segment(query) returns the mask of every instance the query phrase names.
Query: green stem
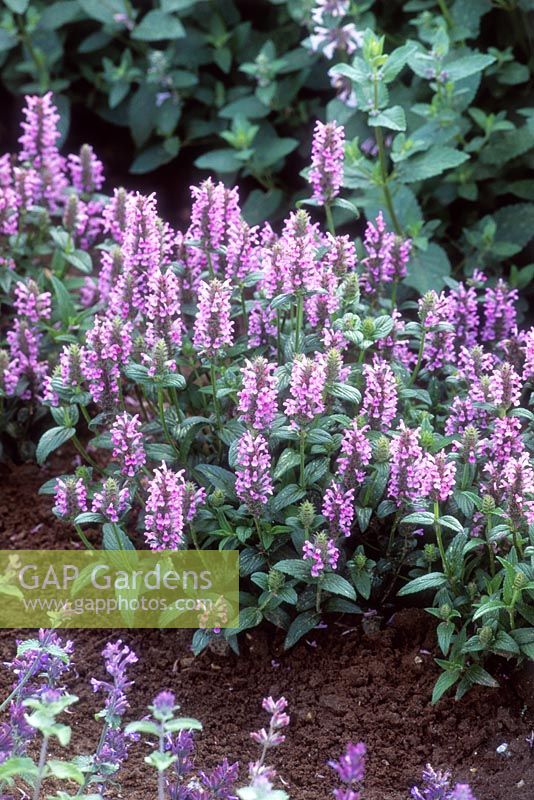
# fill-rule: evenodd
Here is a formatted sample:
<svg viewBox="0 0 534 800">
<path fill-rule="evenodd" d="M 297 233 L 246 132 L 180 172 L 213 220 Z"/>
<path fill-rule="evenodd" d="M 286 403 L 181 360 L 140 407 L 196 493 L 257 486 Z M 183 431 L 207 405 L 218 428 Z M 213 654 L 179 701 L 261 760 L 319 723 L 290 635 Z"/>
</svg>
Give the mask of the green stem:
<svg viewBox="0 0 534 800">
<path fill-rule="evenodd" d="M 279 365 L 281 362 L 282 347 L 281 346 L 281 314 L 280 310 L 277 310 L 277 360 Z"/>
<path fill-rule="evenodd" d="M 245 335 L 248 331 L 248 320 L 246 308 L 246 303 L 244 293 L 244 287 L 241 287 L 241 306 Z"/>
<path fill-rule="evenodd" d="M 326 203 L 324 207 L 326 216 L 328 231 L 335 237 L 335 226 L 332 212 L 330 204 Z"/>
<path fill-rule="evenodd" d="M 217 397 L 216 380 L 216 367 L 214 363 L 210 363 L 210 376 L 213 395 L 213 400 L 216 419 L 216 429 L 219 434 L 222 428 L 221 419 L 221 413 L 219 401 Z"/>
<path fill-rule="evenodd" d="M 426 331 L 427 330 L 423 329 L 419 348 L 417 361 L 409 381 L 408 384 L 409 387 L 414 384 L 418 376 L 421 366 L 423 355 L 426 337 Z"/>
<path fill-rule="evenodd" d="M 404 235 L 395 211 L 391 194 L 388 184 L 389 179 L 387 165 L 387 159 L 383 132 L 380 126 L 374 128 L 379 154 L 379 159 L 381 174 L 381 180 L 385 203 L 395 230 L 398 235 Z"/>
<path fill-rule="evenodd" d="M 301 430 L 300 435 L 300 475 L 299 484 L 302 489 L 306 489 L 305 474 L 305 454 L 306 432 L 303 430 Z"/>
<path fill-rule="evenodd" d="M 86 406 L 82 405 L 80 405 L 80 409 L 84 418 L 88 425 L 91 423 L 91 418 L 87 410 Z"/>
<path fill-rule="evenodd" d="M 84 460 L 100 473 L 105 474 L 104 470 L 96 463 L 88 453 L 84 447 L 81 443 L 76 435 L 72 436 L 72 441 L 75 447 Z"/>
<path fill-rule="evenodd" d="M 163 389 L 159 388 L 158 391 L 158 403 L 159 417 L 161 422 L 165 437 L 167 441 L 171 446 L 179 458 L 181 455 L 169 431 L 165 415 L 164 402 L 164 398 Z"/>
<path fill-rule="evenodd" d="M 446 556 L 443 542 L 441 526 L 438 521 L 440 516 L 439 501 L 434 501 L 434 525 L 438 547 L 440 553 L 443 569 L 448 578 L 450 576 L 449 565 Z"/>
<path fill-rule="evenodd" d="M 494 577 L 495 573 L 495 559 L 492 545 L 490 539 L 492 527 L 491 513 L 487 515 L 486 530 L 486 542 L 487 544 L 491 576 Z"/>
<path fill-rule="evenodd" d="M 89 550 L 96 550 L 91 544 L 84 533 L 79 524 L 74 523 L 74 527 L 85 547 Z"/>
<path fill-rule="evenodd" d="M 158 770 L 158 800 L 165 800 L 165 779 L 163 770 Z M 163 726 L 164 725 L 160 724 L 159 743 L 159 752 L 163 755 L 165 750 L 164 743 L 164 733 Z"/>
<path fill-rule="evenodd" d="M 441 12 L 448 26 L 451 30 L 454 26 L 454 21 L 447 5 L 446 0 L 438 0 L 438 4 Z"/>
<path fill-rule="evenodd" d="M 319 614 L 321 610 L 321 604 L 322 594 L 321 587 L 318 583 L 317 587 L 316 602 L 316 610 Z"/>
<path fill-rule="evenodd" d="M 394 308 L 396 308 L 397 302 L 397 293 L 398 283 L 396 280 L 393 284 L 392 289 L 392 296 L 391 294 L 392 306 Z"/>
<path fill-rule="evenodd" d="M 300 353 L 301 333 L 303 325 L 303 295 L 300 290 L 297 294 L 297 313 L 295 335 L 295 353 Z"/>
<path fill-rule="evenodd" d="M 33 800 L 39 800 L 41 786 L 46 762 L 48 747 L 48 736 L 44 735 L 41 747 L 38 765 L 36 780 L 33 793 Z"/>
</svg>

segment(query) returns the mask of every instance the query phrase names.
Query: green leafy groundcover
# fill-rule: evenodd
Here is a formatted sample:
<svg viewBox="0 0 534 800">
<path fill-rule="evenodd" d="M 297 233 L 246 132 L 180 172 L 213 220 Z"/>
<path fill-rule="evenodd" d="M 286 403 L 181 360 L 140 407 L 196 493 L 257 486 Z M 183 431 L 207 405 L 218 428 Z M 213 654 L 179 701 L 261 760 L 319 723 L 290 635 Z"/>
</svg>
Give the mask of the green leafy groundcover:
<svg viewBox="0 0 534 800">
<path fill-rule="evenodd" d="M 458 276 L 481 266 L 493 272 L 505 267 L 513 285 L 523 289 L 531 283 L 534 268 L 525 249 L 534 228 L 532 185 L 532 45 L 526 34 L 532 23 L 532 0 L 477 0 L 337 1 L 323 4 L 312 0 L 265 0 L 252 4 L 198 0 L 160 0 L 150 8 L 142 2 L 81 0 L 7 0 L 0 16 L 0 50 L 3 84 L 14 93 L 55 92 L 67 128 L 71 105 L 81 102 L 107 121 L 129 131 L 137 152 L 130 169 L 137 173 L 148 172 L 179 157 L 189 164 L 190 148 L 202 148 L 196 167 L 220 174 L 229 184 L 248 176 L 256 187 L 243 207 L 249 224 L 286 213 L 296 190 L 288 164 L 305 163 L 312 123 L 316 118 L 344 123 L 350 146 L 346 184 L 354 190 L 349 199 L 373 219 L 381 207 L 390 225 L 414 239 L 416 273 L 426 273 L 426 288 L 432 288 L 453 266 Z M 351 220 L 349 212 L 338 221 Z"/>
</svg>

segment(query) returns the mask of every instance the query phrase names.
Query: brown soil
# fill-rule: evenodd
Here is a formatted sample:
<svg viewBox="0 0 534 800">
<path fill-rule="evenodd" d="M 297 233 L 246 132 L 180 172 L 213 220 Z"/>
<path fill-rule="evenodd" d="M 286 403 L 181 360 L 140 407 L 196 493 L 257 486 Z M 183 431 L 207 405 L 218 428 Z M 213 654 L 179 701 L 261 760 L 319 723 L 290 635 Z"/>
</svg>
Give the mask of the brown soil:
<svg viewBox="0 0 534 800">
<path fill-rule="evenodd" d="M 131 719 L 141 716 L 155 693 L 165 687 L 175 691 L 185 715 L 199 717 L 205 728 L 198 740 L 198 767 L 209 768 L 225 757 L 245 763 L 257 754 L 247 732 L 265 725 L 266 713 L 261 711 L 261 698 L 267 694 L 287 696 L 292 719 L 286 742 L 271 755 L 292 800 L 327 800 L 334 785 L 326 760 L 339 754 L 348 740 L 366 742 L 369 753 L 365 800 L 405 800 L 426 762 L 452 770 L 455 780 L 470 782 L 479 800 L 531 800 L 534 796 L 534 759 L 524 739 L 534 727 L 532 689 L 501 671 L 499 690 L 475 689 L 458 703 L 446 698 L 433 708 L 429 699 L 438 671 L 433 659 L 435 640 L 431 619 L 419 609 L 399 611 L 382 631 L 366 634 L 359 625 L 353 628 L 332 621 L 328 629 L 316 631 L 290 653 L 282 654 L 279 638 L 267 630 L 244 637 L 241 658 L 207 652 L 195 660 L 190 653 L 190 631 L 115 631 L 112 637 L 120 636 L 138 652 L 141 662 L 132 669 L 136 682 L 131 698 Z M 79 547 L 67 528 L 50 514 L 50 498 L 35 495 L 40 485 L 56 472 L 25 464 L 2 478 L 0 493 L 0 533 L 3 548 L 58 548 Z M 73 742 L 76 752 L 91 752 L 99 732 L 93 716 L 98 700 L 88 688 L 90 676 L 102 676 L 100 652 L 110 635 L 105 631 L 74 631 L 77 673 L 69 687 L 82 698 L 71 718 L 74 729 Z M 122 779 L 121 797 L 137 800 L 155 796 L 154 776 L 143 762 L 144 747 L 139 743 L 132 752 Z M 3 631 L 0 637 L 0 660 L 5 661 L 14 652 L 13 631 Z M 0 673 L 0 689 L 4 695 L 11 677 L 5 670 Z M 508 755 L 499 755 L 495 748 L 507 742 Z"/>
</svg>

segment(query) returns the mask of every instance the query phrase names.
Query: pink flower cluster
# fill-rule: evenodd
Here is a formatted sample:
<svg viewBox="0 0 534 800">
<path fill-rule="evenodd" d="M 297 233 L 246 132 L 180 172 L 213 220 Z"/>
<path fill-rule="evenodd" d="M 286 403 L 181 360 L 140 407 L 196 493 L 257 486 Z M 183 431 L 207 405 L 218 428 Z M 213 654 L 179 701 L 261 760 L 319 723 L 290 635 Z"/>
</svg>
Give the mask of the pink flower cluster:
<svg viewBox="0 0 534 800">
<path fill-rule="evenodd" d="M 311 571 L 312 577 L 320 577 L 328 566 L 333 570 L 335 570 L 339 559 L 340 553 L 333 538 L 329 538 L 325 533 L 321 533 L 314 536 L 314 541 L 306 540 L 303 546 L 303 560 L 312 560 Z"/>
<path fill-rule="evenodd" d="M 237 450 L 237 474 L 235 488 L 237 496 L 248 508 L 251 514 L 256 517 L 261 516 L 269 497 L 273 492 L 273 483 L 270 475 L 271 459 L 267 442 L 263 435 L 259 434 L 254 436 L 251 432 L 246 432 L 239 440 Z"/>
<path fill-rule="evenodd" d="M 274 373 L 275 365 L 268 362 L 264 357 L 258 356 L 252 361 L 246 360 L 245 365 L 242 369 L 243 387 L 238 394 L 239 400 L 238 408 L 241 414 L 241 419 L 248 425 L 259 432 L 269 429 L 277 414 L 277 381 Z"/>
<path fill-rule="evenodd" d="M 145 540 L 152 550 L 173 550 L 181 548 L 184 544 L 185 526 L 193 521 L 199 507 L 205 503 L 206 493 L 204 489 L 195 487 L 192 483 L 185 482 L 183 469 L 175 473 L 163 462 L 160 468 L 154 470 L 154 474 L 147 487 L 148 494 L 145 512 Z"/>
<path fill-rule="evenodd" d="M 146 455 L 143 443 L 143 437 L 139 415 L 132 416 L 126 412 L 121 415 L 117 416 L 111 428 L 111 438 L 113 445 L 113 457 L 119 459 L 121 467 L 121 474 L 132 477 L 146 464 Z"/>
<path fill-rule="evenodd" d="M 344 144 L 344 126 L 338 126 L 335 121 L 324 124 L 318 121 L 315 127 L 312 145 L 312 161 L 309 178 L 313 188 L 313 197 L 318 203 L 329 204 L 339 193 L 343 178 Z"/>
</svg>

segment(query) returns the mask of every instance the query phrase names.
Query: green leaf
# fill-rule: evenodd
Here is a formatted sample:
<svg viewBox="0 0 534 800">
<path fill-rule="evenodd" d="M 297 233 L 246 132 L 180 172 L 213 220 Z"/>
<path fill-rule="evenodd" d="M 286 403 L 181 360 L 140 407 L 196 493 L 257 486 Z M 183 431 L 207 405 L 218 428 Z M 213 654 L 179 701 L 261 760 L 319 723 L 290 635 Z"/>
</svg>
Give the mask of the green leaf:
<svg viewBox="0 0 534 800">
<path fill-rule="evenodd" d="M 397 175 L 398 179 L 405 183 L 412 183 L 430 178 L 439 175 L 445 171 L 456 167 L 468 160 L 470 155 L 452 147 L 441 145 L 435 145 L 426 152 L 407 159 L 400 164 L 397 170 Z"/>
<path fill-rule="evenodd" d="M 103 535 L 102 546 L 104 550 L 135 550 L 134 546 L 126 534 L 117 523 L 107 523 L 103 525 Z"/>
<path fill-rule="evenodd" d="M 223 491 L 229 496 L 235 496 L 235 489 L 236 475 L 225 469 L 215 465 L 205 464 L 199 464 L 194 469 L 207 479 L 215 488 Z"/>
<path fill-rule="evenodd" d="M 451 265 L 445 250 L 438 245 L 431 243 L 425 251 L 416 251 L 412 256 L 408 266 L 408 272 L 407 277 L 403 280 L 405 284 L 412 287 L 418 291 L 420 295 L 424 295 L 428 291 L 433 289 L 439 292 L 445 285 L 445 278 L 450 276 L 451 272 Z"/>
<path fill-rule="evenodd" d="M 90 255 L 87 251 L 77 250 L 71 254 L 64 254 L 65 259 L 73 266 L 84 274 L 91 274 L 92 270 L 92 260 Z"/>
<path fill-rule="evenodd" d="M 449 80 L 455 82 L 482 71 L 496 60 L 494 56 L 484 54 L 477 53 L 461 57 L 445 65 L 445 69 Z"/>
<path fill-rule="evenodd" d="M 75 434 L 75 428 L 57 427 L 53 427 L 43 434 L 38 444 L 36 451 L 36 460 L 39 465 L 43 465 L 50 454 L 71 439 Z"/>
<path fill-rule="evenodd" d="M 318 625 L 321 619 L 321 614 L 315 611 L 309 610 L 298 615 L 293 621 L 289 629 L 284 642 L 284 649 L 289 649 L 295 645 L 301 638 Z"/>
<path fill-rule="evenodd" d="M 437 589 L 447 585 L 447 577 L 442 573 L 434 572 L 416 578 L 412 580 L 401 589 L 398 593 L 399 596 L 403 596 L 431 589 Z"/>
<path fill-rule="evenodd" d="M 259 189 L 254 189 L 249 194 L 242 210 L 243 216 L 249 225 L 255 225 L 261 223 L 265 219 L 273 215 L 279 207 L 283 197 L 281 190 L 275 189 L 265 192 Z"/>
<path fill-rule="evenodd" d="M 138 720 L 130 723 L 126 725 L 124 730 L 126 734 L 136 733 L 148 735 L 152 735 L 157 738 L 159 735 L 159 725 L 153 721 L 147 720 Z"/>
<path fill-rule="evenodd" d="M 298 147 L 299 141 L 293 138 L 275 138 L 269 142 L 268 147 L 263 147 L 256 150 L 255 160 L 260 168 L 264 169 L 272 166 L 278 161 L 290 153 Z"/>
<path fill-rule="evenodd" d="M 52 775 L 61 780 L 71 780 L 81 785 L 83 784 L 85 779 L 84 774 L 77 766 L 69 762 L 54 759 L 50 759 L 47 764 L 48 769 Z"/>
<path fill-rule="evenodd" d="M 278 480 L 287 472 L 300 464 L 300 456 L 296 451 L 289 448 L 287 448 L 281 453 L 273 473 L 273 479 Z"/>
<path fill-rule="evenodd" d="M 139 25 L 136 26 L 131 35 L 133 39 L 144 41 L 155 41 L 181 38 L 185 36 L 185 30 L 182 24 L 178 18 L 170 14 L 165 13 L 159 10 L 151 10 L 144 16 Z"/>
<path fill-rule="evenodd" d="M 144 174 L 152 171 L 173 160 L 179 151 L 179 143 L 174 151 L 170 151 L 162 144 L 156 144 L 147 148 L 135 158 L 130 167 L 130 172 L 134 174 Z M 173 137 L 177 142 L 177 138 Z"/>
<path fill-rule="evenodd" d="M 91 18 L 96 20 L 104 24 L 111 24 L 116 25 L 115 18 L 115 14 L 121 13 L 125 13 L 126 9 L 123 0 L 78 0 L 78 3 L 86 14 Z"/>
<path fill-rule="evenodd" d="M 21 14 L 25 13 L 29 5 L 29 0 L 5 0 L 5 3 L 10 10 L 15 13 Z"/>
<path fill-rule="evenodd" d="M 438 520 L 441 526 L 449 529 L 454 531 L 458 533 L 463 533 L 464 529 L 460 522 L 455 518 L 449 515 L 445 515 Z"/>
<path fill-rule="evenodd" d="M 128 119 L 132 136 L 137 146 L 141 147 L 147 142 L 154 127 L 155 121 L 154 117 L 156 105 L 156 88 L 152 85 L 142 84 L 132 96 L 129 103 L 128 110 Z M 141 156 L 135 159 L 134 164 L 145 155 L 141 153 Z"/>
<path fill-rule="evenodd" d="M 306 493 L 306 491 L 295 484 L 290 484 L 286 486 L 271 499 L 270 503 L 272 511 L 276 514 L 278 513 L 288 506 L 296 503 L 304 497 Z"/>
<path fill-rule="evenodd" d="M 404 517 L 400 522 L 408 524 L 425 525 L 433 525 L 435 521 L 434 515 L 429 512 L 415 512 Z"/>
<path fill-rule="evenodd" d="M 51 275 L 50 277 L 56 298 L 59 314 L 61 321 L 66 327 L 71 319 L 75 316 L 75 308 L 74 303 L 68 291 L 64 285 L 55 275 Z"/>
<path fill-rule="evenodd" d="M 334 573 L 325 573 L 321 580 L 321 588 L 333 594 L 352 600 L 356 600 L 356 593 L 352 585 L 343 577 Z"/>
<path fill-rule="evenodd" d="M 291 576 L 306 581 L 310 579 L 310 567 L 303 559 L 286 559 L 275 563 L 274 569 Z"/>
<path fill-rule="evenodd" d="M 477 610 L 473 616 L 473 621 L 474 621 L 490 613 L 501 610 L 507 608 L 503 601 L 497 600 L 493 600 L 483 604 Z"/>
<path fill-rule="evenodd" d="M 206 154 L 201 156 L 195 160 L 194 165 L 200 169 L 212 170 L 222 174 L 238 171 L 242 167 L 242 162 L 238 159 L 235 151 L 229 148 L 212 150 Z"/>
<path fill-rule="evenodd" d="M 31 758 L 27 757 L 12 757 L 0 764 L 0 781 L 7 781 L 14 777 L 18 777 L 19 776 L 27 780 L 33 780 L 37 774 L 37 767 Z"/>
<path fill-rule="evenodd" d="M 48 30 L 55 30 L 77 19 L 80 14 L 80 8 L 77 0 L 58 0 L 58 2 L 53 2 L 44 9 L 39 20 L 39 27 Z"/>
<path fill-rule="evenodd" d="M 259 101 L 257 97 L 252 94 L 229 103 L 219 111 L 219 117 L 232 120 L 237 116 L 239 116 L 249 120 L 261 118 L 268 116 L 270 112 L 269 108 Z"/>
<path fill-rule="evenodd" d="M 384 110 L 376 116 L 369 116 L 369 126 L 378 126 L 397 131 L 406 131 L 406 120 L 404 111 L 401 106 L 395 106 Z"/>
<path fill-rule="evenodd" d="M 460 676 L 459 670 L 448 670 L 440 675 L 434 687 L 432 695 L 432 704 L 436 704 L 446 691 L 456 683 Z"/>
<path fill-rule="evenodd" d="M 498 681 L 494 678 L 484 669 L 479 664 L 474 664 L 468 668 L 466 675 L 472 682 L 487 687 L 496 688 L 499 686 Z"/>
<path fill-rule="evenodd" d="M 183 730 L 196 730 L 200 731 L 203 727 L 201 722 L 196 719 L 184 717 L 182 718 L 178 718 L 165 723 L 165 731 L 173 733 L 179 732 Z"/>
<path fill-rule="evenodd" d="M 450 622 L 443 622 L 438 625 L 437 630 L 438 643 L 443 654 L 447 655 L 455 631 L 454 624 Z"/>
</svg>

